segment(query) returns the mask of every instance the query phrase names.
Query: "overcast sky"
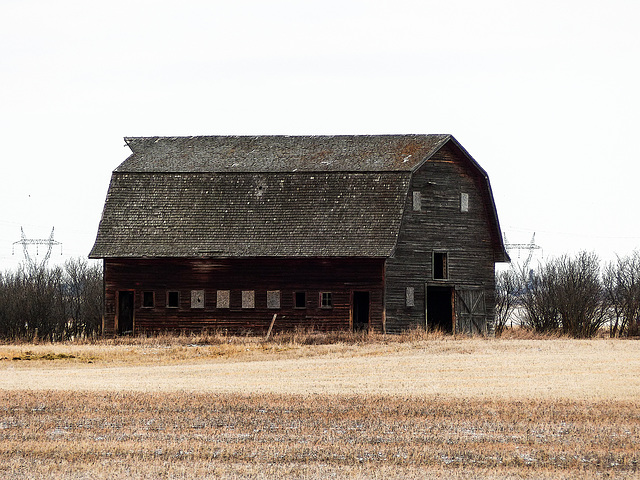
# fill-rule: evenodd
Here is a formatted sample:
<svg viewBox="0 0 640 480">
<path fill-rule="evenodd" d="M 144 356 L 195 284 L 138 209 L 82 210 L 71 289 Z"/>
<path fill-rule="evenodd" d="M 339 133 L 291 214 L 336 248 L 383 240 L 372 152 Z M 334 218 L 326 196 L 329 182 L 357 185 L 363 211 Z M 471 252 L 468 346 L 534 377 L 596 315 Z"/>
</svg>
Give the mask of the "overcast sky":
<svg viewBox="0 0 640 480">
<path fill-rule="evenodd" d="M 607 259 L 631 253 L 640 243 L 637 207 L 640 147 L 637 137 L 640 115 L 640 3 L 636 0 L 539 0 L 533 3 L 513 0 L 329 1 L 138 1 L 0 0 L 0 128 L 2 172 L 0 178 L 0 270 L 14 267 L 24 259 L 19 244 L 11 254 L 22 225 L 28 238 L 46 238 L 55 226 L 55 239 L 63 243 L 51 253 L 54 262 L 87 255 L 94 241 L 112 170 L 129 155 L 123 136 L 183 135 L 452 133 L 489 174 L 501 225 L 511 243 L 527 243 L 534 232 L 546 258 L 587 249 Z"/>
</svg>

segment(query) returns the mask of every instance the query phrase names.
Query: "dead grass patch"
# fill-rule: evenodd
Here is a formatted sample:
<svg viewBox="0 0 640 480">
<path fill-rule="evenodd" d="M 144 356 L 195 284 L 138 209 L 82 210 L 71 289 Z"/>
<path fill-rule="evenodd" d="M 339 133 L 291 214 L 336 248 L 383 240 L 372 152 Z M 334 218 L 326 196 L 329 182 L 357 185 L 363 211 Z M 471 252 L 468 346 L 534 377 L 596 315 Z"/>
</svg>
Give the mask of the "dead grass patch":
<svg viewBox="0 0 640 480">
<path fill-rule="evenodd" d="M 415 478 L 551 479 L 637 478 L 640 444 L 640 413 L 638 407 L 640 359 L 635 341 L 607 339 L 573 340 L 565 338 L 509 339 L 460 338 L 417 331 L 403 336 L 291 332 L 266 341 L 255 337 L 197 336 L 134 338 L 0 346 L 0 445 L 0 478 L 106 479 L 111 478 Z"/>
<path fill-rule="evenodd" d="M 51 478 L 83 478 L 80 472 L 90 472 L 90 478 L 154 478 L 219 478 L 268 478 L 272 477 L 325 478 L 333 474 L 341 478 L 577 478 L 601 478 L 604 474 L 630 478 L 637 474 L 640 448 L 640 419 L 634 402 L 534 401 L 517 402 L 407 398 L 375 395 L 303 396 L 282 395 L 101 393 L 11 391 L 0 398 L 0 474 L 5 478 L 31 478 L 45 474 Z"/>
</svg>

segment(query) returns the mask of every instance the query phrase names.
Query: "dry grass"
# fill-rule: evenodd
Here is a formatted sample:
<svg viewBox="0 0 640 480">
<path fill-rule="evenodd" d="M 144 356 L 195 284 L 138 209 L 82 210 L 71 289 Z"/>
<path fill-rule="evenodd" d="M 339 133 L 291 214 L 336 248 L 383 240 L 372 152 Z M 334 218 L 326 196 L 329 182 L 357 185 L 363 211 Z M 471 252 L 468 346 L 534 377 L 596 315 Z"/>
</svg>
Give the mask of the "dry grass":
<svg viewBox="0 0 640 480">
<path fill-rule="evenodd" d="M 26 360 L 32 362 L 56 360 L 66 360 L 77 364 L 88 363 L 134 365 L 155 365 L 216 359 L 227 361 L 246 361 L 273 358 L 275 353 L 280 358 L 296 358 L 309 357 L 364 348 L 368 351 L 387 351 L 390 344 L 394 348 L 412 348 L 417 345 L 435 340 L 448 341 L 453 338 L 438 332 L 411 331 L 403 335 L 387 335 L 345 332 L 322 332 L 298 330 L 291 332 L 279 333 L 267 340 L 254 336 L 229 336 L 221 334 L 183 335 L 178 336 L 165 334 L 155 336 L 121 337 L 106 339 L 81 339 L 70 342 L 29 342 L 0 344 L 0 360 Z"/>
<path fill-rule="evenodd" d="M 640 442 L 640 419 L 635 403 L 615 402 L 465 401 L 373 396 L 206 395 L 182 394 L 49 392 L 45 395 L 26 391 L 5 392 L 0 401 L 0 475 L 4 478 L 306 478 L 432 478 L 595 478 L 610 474 L 632 477 L 637 474 Z"/>
<path fill-rule="evenodd" d="M 402 336 L 335 334 L 296 332 L 265 342 L 260 338 L 219 336 L 134 338 L 60 344 L 0 345 L 0 435 L 0 478 L 28 479 L 33 478 L 84 479 L 92 478 L 510 478 L 639 478 L 640 442 L 640 412 L 636 404 L 640 389 L 638 342 L 625 340 L 513 339 L 468 339 L 416 332 Z"/>
<path fill-rule="evenodd" d="M 281 337 L 268 342 L 255 338 L 224 337 L 209 343 L 191 337 L 114 340 L 92 343 L 52 344 L 0 346 L 0 389 L 23 389 L 97 391 L 112 390 L 159 392 L 186 391 L 197 393 L 258 393 L 340 395 L 353 393 L 371 394 L 509 399 L 634 400 L 640 391 L 640 360 L 637 341 L 608 339 L 574 340 L 563 338 L 536 340 L 430 337 L 346 336 L 343 341 L 328 343 L 315 335 L 298 338 Z"/>
</svg>

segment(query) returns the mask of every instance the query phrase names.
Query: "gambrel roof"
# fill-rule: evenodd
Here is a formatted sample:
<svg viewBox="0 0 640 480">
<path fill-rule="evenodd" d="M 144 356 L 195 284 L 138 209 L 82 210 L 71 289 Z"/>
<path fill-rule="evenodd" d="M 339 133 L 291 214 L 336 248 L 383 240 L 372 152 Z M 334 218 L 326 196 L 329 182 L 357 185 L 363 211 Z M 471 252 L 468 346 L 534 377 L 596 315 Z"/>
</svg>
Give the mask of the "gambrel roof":
<svg viewBox="0 0 640 480">
<path fill-rule="evenodd" d="M 393 254 L 403 215 L 412 173 L 448 142 L 453 142 L 468 156 L 451 135 L 382 135 L 378 136 L 226 136 L 125 138 L 133 153 L 113 172 L 96 241 L 90 254 L 90 258 L 146 257 L 388 257 Z"/>
</svg>

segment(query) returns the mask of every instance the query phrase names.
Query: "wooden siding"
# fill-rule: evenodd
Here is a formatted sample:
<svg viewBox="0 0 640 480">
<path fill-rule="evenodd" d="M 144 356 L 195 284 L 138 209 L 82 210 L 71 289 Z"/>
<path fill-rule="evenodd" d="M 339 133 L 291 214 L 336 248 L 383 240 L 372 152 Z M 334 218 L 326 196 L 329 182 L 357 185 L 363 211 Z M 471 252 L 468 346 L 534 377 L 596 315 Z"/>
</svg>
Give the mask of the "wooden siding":
<svg viewBox="0 0 640 480">
<path fill-rule="evenodd" d="M 169 259 L 105 259 L 105 305 L 104 334 L 113 336 L 117 331 L 117 291 L 134 291 L 134 333 L 170 331 L 216 331 L 265 333 L 274 314 L 278 314 L 273 331 L 292 329 L 299 327 L 323 330 L 346 330 L 351 328 L 352 296 L 354 291 L 368 291 L 370 300 L 370 329 L 383 331 L 383 284 L 384 260 L 343 258 L 333 259 L 289 259 L 267 258 L 217 260 L 173 258 Z M 230 308 L 216 308 L 217 290 L 230 290 Z M 191 308 L 191 293 L 195 290 L 204 290 L 204 308 Z M 280 291 L 280 308 L 269 308 L 267 304 L 267 291 Z M 254 308 L 242 308 L 242 291 L 254 291 Z M 294 292 L 306 291 L 306 308 L 302 309 L 294 307 Z M 331 292 L 333 307 L 320 308 L 320 296 L 322 292 Z M 173 308 L 166 306 L 169 291 L 179 293 L 179 308 Z M 143 307 L 143 295 L 145 291 L 154 292 L 154 307 Z"/>
<path fill-rule="evenodd" d="M 386 261 L 385 278 L 386 331 L 398 332 L 406 329 L 425 325 L 426 293 L 425 285 L 481 287 L 484 291 L 487 310 L 487 333 L 493 334 L 495 282 L 494 263 L 495 241 L 490 222 L 492 207 L 486 181 L 462 153 L 454 146 L 447 144 L 414 173 L 406 199 L 403 219 L 394 256 Z M 448 279 L 434 281 L 432 260 L 434 251 L 447 253 Z M 406 306 L 406 287 L 414 287 L 414 306 Z M 468 193 L 468 211 L 461 211 L 461 193 Z M 420 192 L 419 211 L 415 210 L 414 192 Z"/>
</svg>

